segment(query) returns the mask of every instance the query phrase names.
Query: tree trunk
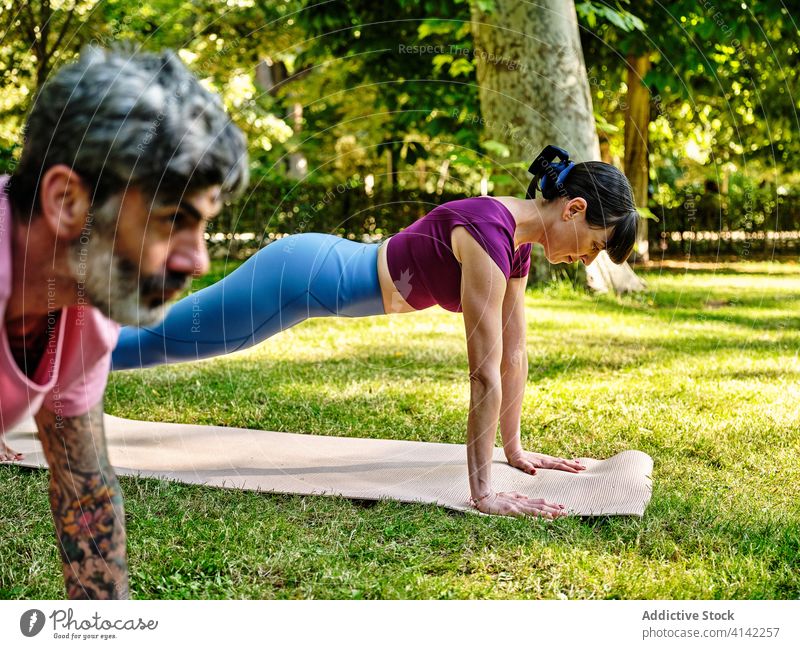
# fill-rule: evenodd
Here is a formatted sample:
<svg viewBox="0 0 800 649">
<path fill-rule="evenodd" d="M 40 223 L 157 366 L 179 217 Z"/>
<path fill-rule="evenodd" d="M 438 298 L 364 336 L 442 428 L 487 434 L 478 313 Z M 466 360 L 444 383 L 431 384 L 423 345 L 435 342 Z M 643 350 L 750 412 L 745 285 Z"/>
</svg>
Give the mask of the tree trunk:
<svg viewBox="0 0 800 649">
<path fill-rule="evenodd" d="M 627 57 L 628 70 L 627 75 L 627 105 L 625 115 L 624 140 L 624 171 L 632 187 L 637 206 L 646 208 L 648 204 L 649 164 L 648 131 L 650 119 L 650 93 L 642 81 L 650 68 L 649 54 L 639 56 L 631 55 Z M 649 259 L 648 219 L 642 219 L 639 228 L 636 251 L 639 258 L 646 263 Z"/>
<path fill-rule="evenodd" d="M 476 2 L 472 2 L 472 24 L 482 117 L 487 131 L 508 145 L 513 159 L 529 162 L 548 144 L 556 144 L 567 149 L 576 161 L 600 159 L 600 151 L 586 69 L 579 37 L 576 12 L 573 0 L 540 0 L 535 3 L 524 3 L 517 0 L 495 0 L 493 12 L 485 13 Z M 617 268 L 603 251 L 587 269 L 587 283 L 596 290 L 624 292 L 641 289 L 644 285 L 627 264 Z M 521 192 L 527 187 L 528 177 L 520 178 Z"/>
</svg>

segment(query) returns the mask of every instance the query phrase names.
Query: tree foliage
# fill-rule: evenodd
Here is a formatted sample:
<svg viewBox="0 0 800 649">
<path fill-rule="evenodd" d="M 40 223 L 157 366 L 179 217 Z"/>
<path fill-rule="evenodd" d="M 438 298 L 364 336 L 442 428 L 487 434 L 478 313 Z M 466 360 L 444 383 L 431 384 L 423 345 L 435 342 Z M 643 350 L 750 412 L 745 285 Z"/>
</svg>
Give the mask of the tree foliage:
<svg viewBox="0 0 800 649">
<path fill-rule="evenodd" d="M 286 158 L 299 151 L 307 159 L 309 176 L 323 186 L 369 176 L 376 189 L 474 194 L 482 190 L 520 193 L 510 170 L 525 165 L 508 134 L 484 127 L 475 66 L 494 54 L 474 46 L 469 0 L 394 0 L 384 3 L 336 0 L 152 0 L 144 4 L 123 0 L 0 0 L 0 67 L 5 87 L 0 99 L 0 170 L 9 168 L 19 151 L 24 114 L 37 90 L 54 68 L 74 58 L 84 45 L 130 40 L 147 49 L 173 48 L 213 88 L 221 92 L 234 117 L 249 135 L 256 185 L 287 174 Z M 579 0 L 576 5 L 597 127 L 607 155 L 621 167 L 625 157 L 625 114 L 628 98 L 628 57 L 647 56 L 649 70 L 641 81 L 649 92 L 650 118 L 648 127 L 649 207 L 661 220 L 655 230 L 689 226 L 673 216 L 702 205 L 694 225 L 712 228 L 788 228 L 793 222 L 799 176 L 794 163 L 800 153 L 798 70 L 800 47 L 796 18 L 780 0 L 754 2 Z M 494 0 L 471 0 L 480 11 L 491 12 Z M 537 61 L 524 61 L 526 74 L 537 75 Z M 265 69 L 273 83 L 263 84 Z"/>
</svg>

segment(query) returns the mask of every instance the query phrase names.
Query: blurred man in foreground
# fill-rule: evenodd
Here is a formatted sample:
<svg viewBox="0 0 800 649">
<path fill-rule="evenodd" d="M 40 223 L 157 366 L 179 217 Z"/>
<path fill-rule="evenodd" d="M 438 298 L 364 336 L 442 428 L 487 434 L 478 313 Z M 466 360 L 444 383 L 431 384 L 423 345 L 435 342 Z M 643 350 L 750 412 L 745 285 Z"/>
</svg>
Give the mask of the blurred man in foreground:
<svg viewBox="0 0 800 649">
<path fill-rule="evenodd" d="M 41 89 L 27 118 L 22 159 L 12 175 L 0 179 L 0 461 L 22 459 L 3 441 L 3 432 L 33 412 L 50 471 L 50 500 L 69 598 L 126 598 L 129 592 L 122 493 L 106 454 L 102 399 L 120 324 L 147 325 L 163 319 L 166 302 L 177 295 L 193 277 L 209 270 L 204 234 L 207 221 L 218 213 L 225 199 L 240 192 L 247 183 L 246 139 L 226 114 L 219 99 L 203 88 L 172 51 L 159 54 L 87 48 L 77 61 L 56 72 Z"/>
</svg>

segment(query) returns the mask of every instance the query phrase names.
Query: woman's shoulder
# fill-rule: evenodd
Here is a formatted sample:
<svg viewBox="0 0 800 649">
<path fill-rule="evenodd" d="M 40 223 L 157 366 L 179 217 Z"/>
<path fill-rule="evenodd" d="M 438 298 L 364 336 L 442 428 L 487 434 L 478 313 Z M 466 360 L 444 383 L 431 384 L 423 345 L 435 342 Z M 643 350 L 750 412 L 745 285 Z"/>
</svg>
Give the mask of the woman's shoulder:
<svg viewBox="0 0 800 649">
<path fill-rule="evenodd" d="M 525 204 L 525 200 L 510 196 L 501 196 L 497 197 L 486 197 L 497 205 L 504 209 L 515 222 L 519 213 L 520 214 L 524 208 Z"/>
<path fill-rule="evenodd" d="M 517 199 L 506 197 L 498 198 L 487 196 L 479 196 L 449 201 L 438 206 L 428 214 L 439 216 L 461 217 L 473 219 L 494 221 L 499 220 L 515 223 L 514 211 L 516 207 L 512 202 Z"/>
</svg>

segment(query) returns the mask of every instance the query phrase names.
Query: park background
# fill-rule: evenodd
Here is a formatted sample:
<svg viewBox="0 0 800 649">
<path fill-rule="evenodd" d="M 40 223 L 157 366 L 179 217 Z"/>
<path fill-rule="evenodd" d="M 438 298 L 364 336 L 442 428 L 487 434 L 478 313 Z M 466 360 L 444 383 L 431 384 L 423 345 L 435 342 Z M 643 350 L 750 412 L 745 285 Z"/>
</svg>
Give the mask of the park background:
<svg viewBox="0 0 800 649">
<path fill-rule="evenodd" d="M 645 224 L 629 269 L 621 275 L 600 274 L 606 293 L 590 292 L 580 266 L 546 264 L 538 251 L 528 296 L 529 383 L 522 419 L 525 448 L 554 454 L 603 457 L 637 447 L 656 459 L 654 498 L 644 520 L 604 518 L 543 523 L 461 516 L 432 507 L 218 491 L 151 480 L 122 479 L 127 511 L 132 594 L 139 597 L 455 597 L 795 598 L 800 596 L 799 411 L 800 271 L 796 264 L 800 226 L 797 5 L 789 2 L 422 0 L 324 2 L 0 0 L 0 173 L 13 171 L 20 148 L 25 111 L 47 76 L 87 45 L 129 41 L 148 49 L 172 48 L 224 102 L 250 141 L 251 183 L 247 193 L 211 224 L 207 237 L 216 262 L 194 290 L 222 277 L 261 246 L 287 234 L 316 230 L 373 242 L 398 230 L 444 201 L 481 194 L 524 195 L 527 165 L 545 144 L 557 143 L 581 159 L 604 159 L 626 171 Z M 463 443 L 468 402 L 467 366 L 462 322 L 436 308 L 404 318 L 308 322 L 248 352 L 213 361 L 111 376 L 106 411 L 128 417 L 302 432 Z M 47 502 L 47 475 L 3 466 L 0 470 L 0 597 L 59 598 L 62 586 Z"/>
</svg>

